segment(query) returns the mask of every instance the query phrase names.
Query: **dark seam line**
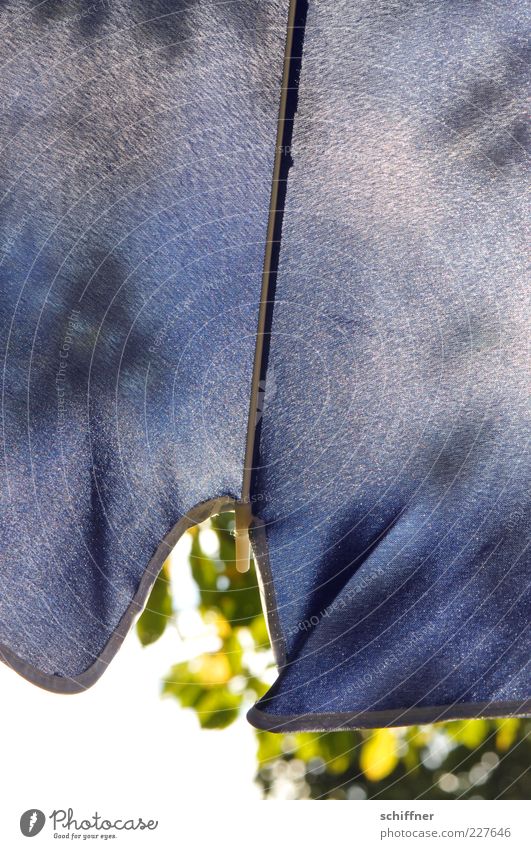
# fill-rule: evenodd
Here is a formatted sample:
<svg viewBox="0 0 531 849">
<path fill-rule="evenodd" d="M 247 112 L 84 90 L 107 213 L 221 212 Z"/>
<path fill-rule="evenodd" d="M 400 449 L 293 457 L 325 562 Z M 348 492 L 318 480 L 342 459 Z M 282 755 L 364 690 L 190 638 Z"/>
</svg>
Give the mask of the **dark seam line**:
<svg viewBox="0 0 531 849">
<path fill-rule="evenodd" d="M 287 36 L 278 123 L 275 157 L 263 273 L 251 391 L 242 490 L 242 503 L 250 505 L 251 489 L 255 478 L 261 422 L 257 422 L 259 388 L 261 381 L 265 381 L 269 358 L 269 345 L 279 260 L 282 229 L 289 171 L 293 163 L 291 152 L 294 121 L 298 105 L 298 91 L 308 4 L 308 0 L 291 0 L 288 16 Z"/>
<path fill-rule="evenodd" d="M 261 419 L 257 422 L 260 385 L 264 385 L 268 367 L 271 330 L 288 177 L 293 161 L 291 154 L 294 121 L 298 105 L 298 92 L 308 5 L 308 0 L 291 0 L 288 15 L 287 32 L 270 203 L 255 350 L 251 386 L 241 498 L 240 504 L 245 511 L 263 600 L 264 611 L 276 664 L 281 669 L 286 661 L 286 646 L 282 631 L 268 553 L 267 538 L 264 523 L 253 515 L 252 496 L 257 471 L 261 428 Z"/>
</svg>

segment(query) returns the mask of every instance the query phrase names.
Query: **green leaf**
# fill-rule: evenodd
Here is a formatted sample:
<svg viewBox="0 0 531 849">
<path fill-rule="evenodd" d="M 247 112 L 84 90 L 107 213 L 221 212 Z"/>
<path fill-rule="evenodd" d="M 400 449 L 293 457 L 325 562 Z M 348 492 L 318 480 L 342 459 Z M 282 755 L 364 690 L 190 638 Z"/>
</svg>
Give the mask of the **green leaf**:
<svg viewBox="0 0 531 849">
<path fill-rule="evenodd" d="M 163 682 L 162 694 L 166 696 L 170 695 L 176 698 L 183 707 L 194 707 L 202 695 L 204 688 L 201 684 L 196 682 L 190 670 L 188 663 L 185 662 L 174 665 L 170 670 Z"/>
<path fill-rule="evenodd" d="M 261 614 L 253 619 L 250 625 L 250 630 L 257 650 L 264 650 L 270 648 L 270 641 L 265 619 L 263 615 Z"/>
<path fill-rule="evenodd" d="M 258 745 L 257 755 L 258 761 L 261 766 L 265 766 L 281 757 L 283 753 L 283 735 L 256 730 L 256 734 Z"/>
<path fill-rule="evenodd" d="M 205 691 L 194 707 L 197 713 L 201 727 L 205 729 L 224 729 L 237 719 L 242 701 L 242 696 L 232 693 L 225 688 L 216 688 L 210 691 Z"/>
<path fill-rule="evenodd" d="M 141 643 L 145 646 L 153 643 L 161 637 L 164 632 L 169 619 L 172 615 L 173 609 L 169 578 L 166 564 L 165 563 L 154 584 L 145 608 L 138 621 L 136 627 L 137 633 Z"/>
<path fill-rule="evenodd" d="M 211 729 L 227 727 L 238 717 L 242 702 L 242 695 L 229 691 L 228 686 L 234 673 L 228 655 L 224 652 L 203 653 L 192 661 L 174 665 L 163 682 L 163 695 L 170 695 L 177 699 L 183 708 L 194 708 L 202 728 Z"/>
</svg>

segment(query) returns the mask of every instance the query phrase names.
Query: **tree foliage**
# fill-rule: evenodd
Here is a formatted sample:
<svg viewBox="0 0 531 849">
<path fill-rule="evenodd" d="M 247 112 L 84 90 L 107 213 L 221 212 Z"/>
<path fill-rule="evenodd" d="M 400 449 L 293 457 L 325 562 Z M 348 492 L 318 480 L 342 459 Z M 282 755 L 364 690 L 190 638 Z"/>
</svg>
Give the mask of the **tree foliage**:
<svg viewBox="0 0 531 849">
<path fill-rule="evenodd" d="M 459 721 L 410 728 L 279 735 L 257 731 L 257 779 L 266 798 L 403 799 L 501 798 L 514 799 L 529 798 L 530 721 L 516 719 Z M 172 666 L 163 682 L 163 694 L 176 699 L 183 708 L 192 709 L 204 729 L 222 729 L 229 725 L 270 687 L 274 668 L 254 567 L 244 575 L 235 570 L 232 514 L 225 513 L 188 532 L 191 537 L 189 563 L 198 598 L 197 613 L 215 639 L 213 648 Z M 157 641 L 170 623 L 179 628 L 179 599 L 173 596 L 169 563 L 166 563 L 152 590 L 147 606 L 136 626 L 143 646 Z M 205 530 L 211 545 L 204 545 Z"/>
</svg>

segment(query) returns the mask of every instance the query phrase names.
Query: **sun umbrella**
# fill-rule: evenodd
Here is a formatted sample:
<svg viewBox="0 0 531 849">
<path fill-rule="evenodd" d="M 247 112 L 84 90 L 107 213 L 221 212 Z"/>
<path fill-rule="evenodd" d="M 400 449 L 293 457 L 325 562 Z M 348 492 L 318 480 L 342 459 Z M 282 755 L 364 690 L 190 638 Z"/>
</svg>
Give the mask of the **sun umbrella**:
<svg viewBox="0 0 531 849">
<path fill-rule="evenodd" d="M 9 50 L 0 81 L 4 96 L 2 232 L 3 445 L 6 472 L 2 518 L 1 655 L 16 670 L 39 685 L 64 693 L 85 689 L 103 672 L 138 613 L 171 547 L 188 526 L 230 505 L 236 507 L 237 558 L 245 569 L 250 533 L 280 676 L 248 716 L 254 725 L 271 730 L 364 727 L 529 713 L 526 441 L 529 419 L 524 232 L 524 16 L 519 2 L 489 4 L 488 14 L 461 4 L 345 2 L 134 3 L 122 1 L 79 11 L 7 3 L 0 14 Z"/>
</svg>

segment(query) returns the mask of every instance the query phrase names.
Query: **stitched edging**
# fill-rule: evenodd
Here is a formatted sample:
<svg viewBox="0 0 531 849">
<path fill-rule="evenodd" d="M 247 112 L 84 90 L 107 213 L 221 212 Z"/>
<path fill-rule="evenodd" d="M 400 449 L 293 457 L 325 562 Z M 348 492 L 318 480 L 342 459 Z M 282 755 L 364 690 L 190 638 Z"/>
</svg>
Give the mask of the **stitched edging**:
<svg viewBox="0 0 531 849">
<path fill-rule="evenodd" d="M 294 731 L 313 731 L 320 732 L 431 724 L 455 720 L 487 718 L 528 717 L 531 713 L 531 698 L 523 701 L 463 703 L 444 706 L 431 706 L 392 710 L 290 715 L 279 715 L 267 714 L 254 705 L 247 714 L 247 720 L 257 729 L 275 733 L 282 733 Z"/>
</svg>

